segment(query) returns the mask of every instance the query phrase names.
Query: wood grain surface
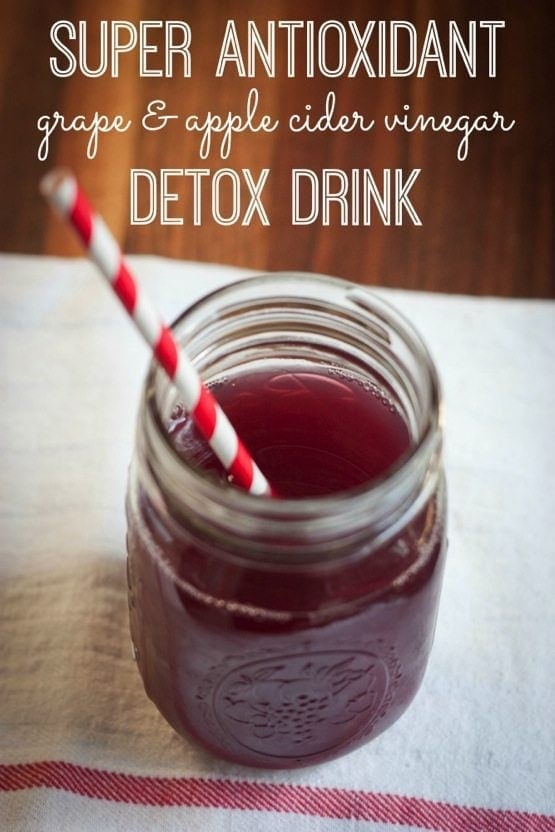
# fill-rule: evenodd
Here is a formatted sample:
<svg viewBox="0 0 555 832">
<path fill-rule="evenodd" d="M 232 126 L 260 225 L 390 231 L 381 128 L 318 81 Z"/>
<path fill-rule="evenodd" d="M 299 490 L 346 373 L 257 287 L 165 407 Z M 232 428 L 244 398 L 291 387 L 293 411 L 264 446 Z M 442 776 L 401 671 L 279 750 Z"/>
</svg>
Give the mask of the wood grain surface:
<svg viewBox="0 0 555 832">
<path fill-rule="evenodd" d="M 265 270 L 315 270 L 370 284 L 449 292 L 529 297 L 554 296 L 552 229 L 552 89 L 551 2 L 471 2 L 434 0 L 381 2 L 346 0 L 340 3 L 241 0 L 117 0 L 32 2 L 28 0 L 1 0 L 0 116 L 0 251 L 76 255 L 80 250 L 57 218 L 52 216 L 37 196 L 37 181 L 46 170 L 59 163 L 73 168 L 127 251 L 234 264 Z M 497 35 L 497 77 L 487 77 L 486 31 L 479 32 L 478 78 L 459 71 L 456 78 L 441 78 L 432 66 L 422 78 L 369 78 L 361 71 L 354 77 L 286 77 L 284 42 L 277 42 L 278 77 L 271 78 L 259 69 L 255 78 L 239 78 L 230 65 L 222 78 L 215 78 L 216 63 L 227 19 L 234 19 L 242 38 L 247 19 L 255 21 L 264 33 L 267 20 L 314 20 L 316 29 L 324 20 L 355 21 L 361 31 L 369 20 L 409 20 L 422 38 L 430 18 L 444 35 L 451 19 L 464 26 L 467 20 L 505 20 L 506 28 Z M 359 112 L 378 119 L 409 104 L 412 112 L 430 115 L 490 115 L 496 110 L 517 122 L 513 130 L 474 134 L 466 161 L 457 161 L 457 136 L 448 134 L 394 132 L 294 134 L 282 127 L 273 133 L 237 133 L 228 159 L 222 159 L 215 147 L 205 161 L 199 157 L 199 136 L 184 132 L 178 121 L 153 134 L 139 127 L 149 101 L 163 98 L 170 114 L 244 113 L 248 91 L 257 88 L 261 110 L 285 124 L 290 113 L 321 110 L 328 91 L 336 92 L 337 113 Z M 86 78 L 78 72 L 64 79 L 53 76 L 48 59 L 56 53 L 50 39 L 50 26 L 60 19 L 88 21 L 90 64 L 98 54 L 98 20 L 186 20 L 193 32 L 191 78 L 139 77 L 137 51 L 121 56 L 119 77 Z M 423 225 L 415 226 L 405 214 L 402 226 L 386 225 L 374 214 L 371 226 L 340 225 L 338 210 L 332 208 L 329 227 L 318 221 L 304 227 L 291 225 L 290 171 L 294 168 L 327 169 L 371 169 L 379 181 L 384 169 L 422 169 L 410 193 Z M 130 169 L 223 169 L 271 170 L 263 195 L 270 226 L 255 216 L 249 225 L 220 225 L 212 219 L 208 178 L 203 179 L 203 223 L 195 228 L 191 220 L 191 177 L 173 178 L 172 187 L 179 195 L 170 212 L 184 217 L 184 225 L 130 225 Z M 122 113 L 133 122 L 133 130 L 101 136 L 96 158 L 87 160 L 84 133 L 55 131 L 47 161 L 37 160 L 37 118 L 57 111 L 67 116 Z M 242 213 L 248 201 L 242 192 Z M 163 46 L 163 37 L 150 39 Z"/>
</svg>

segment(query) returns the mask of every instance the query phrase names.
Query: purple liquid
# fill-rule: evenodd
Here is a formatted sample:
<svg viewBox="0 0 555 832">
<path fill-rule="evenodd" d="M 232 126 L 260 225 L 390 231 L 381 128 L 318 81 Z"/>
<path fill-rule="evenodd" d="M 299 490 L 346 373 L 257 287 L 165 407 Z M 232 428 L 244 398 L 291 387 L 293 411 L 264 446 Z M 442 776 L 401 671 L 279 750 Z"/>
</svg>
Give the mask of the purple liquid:
<svg viewBox="0 0 555 832">
<path fill-rule="evenodd" d="M 214 392 L 227 415 L 267 478 L 283 498 L 319 496 L 355 487 L 381 476 L 410 448 L 410 439 L 406 424 L 392 404 L 377 387 L 365 390 L 354 382 L 312 372 L 260 372 L 247 376 L 240 376 L 232 382 L 218 385 Z M 206 470 L 216 471 L 223 477 L 222 468 L 185 416 L 178 409 L 169 428 L 177 449 L 185 456 L 190 456 L 191 446 L 197 451 L 198 463 Z"/>
<path fill-rule="evenodd" d="M 185 539 L 160 520 L 144 492 L 139 500 L 140 520 L 131 515 L 128 538 L 131 630 L 146 691 L 177 731 L 193 738 L 218 755 L 242 764 L 278 768 L 311 764 L 343 754 L 381 732 L 401 715 L 419 687 L 432 641 L 443 560 L 443 500 L 435 497 L 392 539 L 366 557 L 359 547 L 336 560 L 303 566 L 265 565 L 218 555 L 218 542 L 199 535 Z M 248 448 L 282 498 L 314 496 L 353 488 L 383 475 L 411 449 L 408 428 L 398 411 L 377 386 L 341 377 L 337 369 L 318 372 L 258 372 L 215 385 L 215 394 Z M 226 473 L 178 407 L 167 429 L 178 452 L 192 463 L 223 479 Z M 147 528 L 149 541 L 138 527 Z"/>
</svg>

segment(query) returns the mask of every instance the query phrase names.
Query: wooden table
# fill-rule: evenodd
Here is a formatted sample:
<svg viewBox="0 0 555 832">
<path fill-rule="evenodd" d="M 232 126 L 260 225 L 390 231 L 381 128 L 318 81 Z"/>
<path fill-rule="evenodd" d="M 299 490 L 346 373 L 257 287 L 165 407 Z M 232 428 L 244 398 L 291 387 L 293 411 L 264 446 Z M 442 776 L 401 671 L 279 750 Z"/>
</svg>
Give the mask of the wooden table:
<svg viewBox="0 0 555 832">
<path fill-rule="evenodd" d="M 297 269 L 329 273 L 365 283 L 448 292 L 533 297 L 553 297 L 552 200 L 552 60 L 549 2 L 401 2 L 324 2 L 181 0 L 66 2 L 37 3 L 30 0 L 3 0 L 1 13 L 0 92 L 1 111 L 0 160 L 0 251 L 78 255 L 79 247 L 37 197 L 37 181 L 48 168 L 61 163 L 73 168 L 127 251 L 242 265 L 262 270 Z M 477 78 L 470 78 L 459 60 L 457 78 L 439 78 L 437 65 L 427 64 L 423 78 L 369 78 L 363 67 L 352 78 L 347 75 L 356 51 L 349 20 L 363 33 L 368 20 L 383 19 L 413 21 L 421 48 L 429 19 L 434 19 L 444 47 L 451 18 L 464 30 L 468 20 L 506 20 L 506 27 L 497 33 L 496 77 L 488 78 L 488 29 L 477 27 Z M 139 77 L 137 49 L 120 56 L 118 77 L 54 76 L 48 62 L 55 55 L 62 69 L 68 62 L 50 41 L 50 26 L 58 20 L 88 21 L 88 65 L 99 64 L 98 21 L 116 18 L 136 24 L 141 20 L 184 20 L 191 26 L 191 77 L 183 77 L 183 58 L 175 55 L 173 77 Z M 237 77 L 237 63 L 227 61 L 222 77 L 214 77 L 227 19 L 234 19 L 242 48 L 246 43 L 246 20 L 254 20 L 258 33 L 267 34 L 267 21 L 301 20 L 294 77 L 287 77 L 285 29 L 277 26 L 276 77 L 269 77 L 258 59 L 256 77 Z M 420 169 L 409 196 L 422 225 L 416 225 L 405 209 L 401 225 L 386 224 L 373 203 L 370 225 L 355 224 L 352 171 L 371 170 L 377 185 L 383 187 L 383 170 L 401 170 L 405 182 L 411 170 Z M 472 134 L 466 161 L 457 161 L 458 134 L 384 130 L 383 115 L 402 112 L 407 104 L 411 114 L 489 116 L 496 110 L 517 124 L 512 130 Z M 229 158 L 221 158 L 217 139 L 206 160 L 199 155 L 200 135 L 183 130 L 184 115 L 245 114 L 248 94 L 255 87 L 259 98 L 258 112 L 281 122 L 276 131 L 234 134 Z M 100 135 L 97 156 L 87 160 L 85 133 L 56 131 L 52 136 L 47 160 L 38 161 L 38 118 L 58 111 L 68 119 L 79 114 L 122 114 L 134 123 L 127 132 Z M 151 224 L 130 224 L 130 170 L 140 168 L 152 171 L 160 190 L 160 168 L 189 171 L 188 175 L 169 175 L 168 188 L 178 199 L 167 204 L 168 216 L 182 218 L 183 224 L 161 224 L 159 207 Z M 347 32 L 346 70 L 336 77 L 306 78 L 306 20 L 312 20 L 317 34 L 326 20 L 338 20 Z M 343 203 L 344 226 L 338 201 L 330 202 L 329 225 L 324 224 L 322 201 L 315 205 L 317 220 L 303 225 L 292 225 L 292 169 L 311 169 L 315 176 L 304 175 L 300 213 L 309 214 L 308 185 L 314 179 L 322 191 L 324 169 L 347 172 L 348 188 Z M 380 123 L 382 129 L 292 133 L 287 120 L 294 113 L 322 114 L 329 93 L 335 95 L 335 116 L 357 112 Z M 168 113 L 180 115 L 159 132 L 147 132 L 140 124 L 150 101 L 164 100 Z M 257 181 L 263 168 L 270 170 L 259 196 L 270 225 L 263 224 L 262 211 L 252 205 L 253 217 L 244 217 L 256 188 L 247 185 L 243 168 Z M 341 36 L 333 26 L 325 28 L 327 68 L 341 65 L 335 45 Z M 197 182 L 202 203 L 202 225 L 193 225 L 193 186 Z M 377 27 L 367 41 L 366 50 L 375 72 L 378 65 Z M 232 217 L 231 188 L 239 188 L 238 221 L 221 225 Z M 164 47 L 164 29 L 149 29 L 146 42 Z M 145 57 L 147 70 L 163 66 L 157 53 Z M 144 178 L 138 191 L 138 209 L 146 213 Z M 328 177 L 332 191 L 346 178 L 336 173 Z M 237 172 L 235 186 L 231 174 L 214 174 L 225 167 Z M 408 60 L 407 49 L 400 50 L 399 60 Z M 201 168 L 210 174 L 190 174 Z"/>
</svg>

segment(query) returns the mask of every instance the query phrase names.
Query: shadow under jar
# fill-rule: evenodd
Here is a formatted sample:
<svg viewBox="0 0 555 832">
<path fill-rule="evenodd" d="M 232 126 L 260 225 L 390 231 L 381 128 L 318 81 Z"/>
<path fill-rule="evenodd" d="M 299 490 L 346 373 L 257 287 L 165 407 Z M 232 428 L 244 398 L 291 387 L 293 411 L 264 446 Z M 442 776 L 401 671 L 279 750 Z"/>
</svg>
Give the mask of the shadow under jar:
<svg viewBox="0 0 555 832">
<path fill-rule="evenodd" d="M 286 768 L 313 764 L 342 755 L 381 733 L 405 711 L 421 683 L 433 639 L 445 549 L 445 489 L 441 461 L 440 395 L 435 368 L 417 332 L 393 308 L 361 287 L 317 275 L 272 274 L 236 283 L 201 300 L 179 318 L 173 329 L 278 494 L 277 500 L 253 496 L 228 483 L 226 474 L 181 407 L 176 391 L 158 367 L 152 364 L 144 388 L 128 491 L 128 570 L 131 634 L 146 692 L 175 730 L 227 760 L 251 766 Z"/>
</svg>

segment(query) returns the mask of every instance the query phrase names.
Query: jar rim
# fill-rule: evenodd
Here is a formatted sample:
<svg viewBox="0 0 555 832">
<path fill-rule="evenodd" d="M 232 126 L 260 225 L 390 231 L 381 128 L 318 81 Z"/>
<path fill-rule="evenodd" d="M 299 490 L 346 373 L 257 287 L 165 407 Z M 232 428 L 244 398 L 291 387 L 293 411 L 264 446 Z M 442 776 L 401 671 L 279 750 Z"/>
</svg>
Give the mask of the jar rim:
<svg viewBox="0 0 555 832">
<path fill-rule="evenodd" d="M 393 306 L 364 286 L 324 275 L 298 272 L 276 272 L 251 276 L 226 285 L 204 296 L 184 310 L 172 324 L 172 329 L 179 328 L 185 321 L 194 319 L 216 304 L 226 301 L 230 295 L 239 295 L 245 290 L 264 289 L 268 297 L 281 298 L 286 287 L 294 288 L 296 297 L 303 298 L 302 287 L 308 284 L 349 291 L 360 307 L 380 311 L 409 344 L 426 373 L 426 380 L 429 387 L 429 405 L 425 429 L 413 441 L 409 450 L 380 476 L 353 488 L 318 496 L 272 499 L 253 495 L 234 485 L 217 481 L 191 465 L 179 455 L 171 441 L 164 423 L 157 394 L 161 384 L 170 385 L 156 361 L 151 362 L 145 382 L 143 412 L 157 453 L 163 457 L 162 464 L 170 466 L 181 484 L 203 501 L 207 500 L 228 512 L 251 515 L 268 522 L 288 520 L 294 522 L 326 524 L 347 510 L 357 515 L 388 501 L 393 493 L 416 466 L 422 466 L 422 458 L 427 459 L 440 450 L 442 416 L 440 383 L 434 363 L 422 337 L 406 317 Z M 271 293 L 267 291 L 271 285 L 276 290 Z"/>
</svg>

